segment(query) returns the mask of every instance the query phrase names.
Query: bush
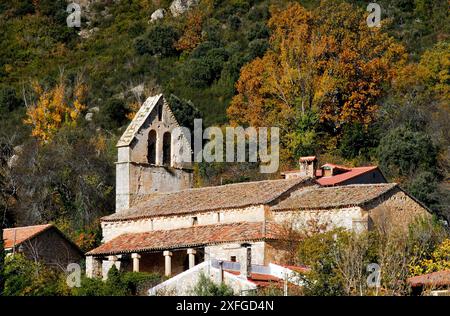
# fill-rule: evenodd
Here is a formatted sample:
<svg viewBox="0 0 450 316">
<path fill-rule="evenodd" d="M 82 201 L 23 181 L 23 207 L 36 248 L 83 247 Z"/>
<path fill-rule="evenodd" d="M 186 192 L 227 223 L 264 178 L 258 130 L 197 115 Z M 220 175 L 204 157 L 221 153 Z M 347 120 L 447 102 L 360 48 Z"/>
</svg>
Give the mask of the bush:
<svg viewBox="0 0 450 316">
<path fill-rule="evenodd" d="M 116 99 L 110 99 L 101 106 L 100 111 L 100 117 L 99 119 L 103 127 L 110 129 L 114 129 L 120 127 L 126 123 L 127 119 L 127 115 L 129 112 L 124 101 Z"/>
<path fill-rule="evenodd" d="M 345 126 L 343 130 L 343 134 L 340 140 L 339 149 L 341 155 L 346 159 L 352 159 L 361 156 L 368 159 L 369 155 L 370 149 L 374 147 L 376 143 L 376 139 L 370 129 L 365 128 L 362 124 L 358 123 L 353 123 Z"/>
<path fill-rule="evenodd" d="M 234 294 L 233 289 L 228 286 L 224 283 L 217 285 L 206 276 L 205 274 L 201 273 L 199 279 L 199 280 L 193 289 L 193 295 L 200 296 L 233 296 Z"/>
<path fill-rule="evenodd" d="M 173 47 L 179 37 L 179 32 L 174 28 L 170 26 L 161 25 L 157 25 L 153 27 L 142 37 L 137 38 L 135 42 L 135 48 L 137 52 L 141 55 L 147 54 L 154 55 L 160 55 L 164 57 L 172 56 L 177 54 L 177 50 Z"/>
<path fill-rule="evenodd" d="M 70 294 L 70 290 L 66 284 L 65 275 L 41 264 L 27 259 L 22 254 L 16 254 L 6 258 L 4 275 L 5 281 L 5 285 L 3 295 L 8 296 L 55 296 L 68 295 Z"/>
<path fill-rule="evenodd" d="M 224 63 L 228 60 L 229 56 L 227 51 L 223 48 L 213 48 L 206 53 L 204 57 L 199 58 L 195 59 L 191 59 L 187 64 L 185 69 L 187 84 L 199 88 L 206 87 L 212 84 L 216 80 L 220 78 L 221 73 Z"/>
<path fill-rule="evenodd" d="M 116 267 L 112 266 L 108 273 L 108 277 L 106 281 L 98 278 L 91 278 L 83 277 L 81 281 L 81 287 L 73 289 L 72 294 L 78 296 L 122 296 L 141 295 L 146 296 L 149 288 L 162 281 L 160 274 L 139 272 L 126 272 L 122 273 L 118 271 Z"/>
<path fill-rule="evenodd" d="M 2 112 L 6 114 L 13 111 L 17 108 L 21 106 L 22 106 L 22 101 L 18 98 L 14 89 L 9 87 L 3 87 L 5 88 L 0 88 L 0 115 Z"/>
<path fill-rule="evenodd" d="M 408 192 L 421 201 L 427 205 L 432 207 L 439 203 L 438 180 L 436 176 L 432 173 L 428 171 L 421 171 L 415 174 L 413 179 L 407 184 L 407 188 Z"/>
</svg>

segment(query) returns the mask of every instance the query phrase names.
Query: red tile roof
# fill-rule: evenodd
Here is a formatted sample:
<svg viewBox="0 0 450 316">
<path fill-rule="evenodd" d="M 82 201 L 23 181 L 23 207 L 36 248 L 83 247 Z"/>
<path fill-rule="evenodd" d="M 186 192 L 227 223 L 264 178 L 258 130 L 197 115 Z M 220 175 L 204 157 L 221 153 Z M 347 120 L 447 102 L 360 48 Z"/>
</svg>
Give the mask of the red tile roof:
<svg viewBox="0 0 450 316">
<path fill-rule="evenodd" d="M 444 271 L 440 271 L 426 274 L 409 278 L 407 279 L 407 283 L 409 283 L 412 287 L 429 286 L 446 286 L 450 285 L 450 270 L 442 270 Z"/>
<path fill-rule="evenodd" d="M 364 174 L 368 172 L 376 170 L 379 167 L 375 166 L 361 167 L 350 168 L 350 169 L 345 167 L 334 165 L 332 166 L 337 167 L 340 169 L 349 170 L 349 171 L 339 174 L 333 176 L 323 177 L 320 178 L 316 180 L 320 185 L 325 186 L 329 186 L 341 184 L 346 181 Z M 326 165 L 330 165 L 332 164 L 328 164 Z"/>
<path fill-rule="evenodd" d="M 279 264 L 279 265 L 289 269 L 296 272 L 301 273 L 307 273 L 311 271 L 311 268 L 310 268 L 306 266 L 299 266 L 287 265 L 283 265 Z"/>
<path fill-rule="evenodd" d="M 43 225 L 29 226 L 3 229 L 3 237 L 5 244 L 5 249 L 14 247 L 13 246 L 17 246 L 25 241 L 29 240 L 34 237 L 52 227 L 54 225 L 48 224 Z"/>
<path fill-rule="evenodd" d="M 329 187 L 313 187 L 306 189 L 300 193 L 289 197 L 272 207 L 273 211 L 307 209 L 323 209 L 339 207 L 359 206 L 371 201 L 389 192 L 398 186 L 396 183 L 388 183 L 386 184 L 363 184 Z"/>
<path fill-rule="evenodd" d="M 306 177 L 286 180 L 271 180 L 252 182 L 239 183 L 219 186 L 198 188 L 185 190 L 169 193 L 161 193 L 137 204 L 131 208 L 102 218 L 102 221 L 116 221 L 145 218 L 164 215 L 183 214 L 221 209 L 238 208 L 255 205 L 262 205 L 270 203 L 279 197 L 309 181 L 312 183 L 312 178 Z"/>
<path fill-rule="evenodd" d="M 273 276 L 269 274 L 255 273 L 251 273 L 247 280 L 261 287 L 269 286 L 271 284 L 283 282 L 283 280 L 277 277 Z M 223 270 L 234 275 L 240 275 L 240 271 L 227 270 Z"/>
<path fill-rule="evenodd" d="M 269 222 L 242 222 L 229 224 L 215 225 L 197 226 L 172 230 L 165 230 L 153 231 L 142 233 L 129 233 L 123 234 L 103 244 L 87 253 L 87 255 L 107 255 L 136 252 L 163 250 L 178 248 L 201 246 L 209 244 L 216 244 L 228 242 L 241 242 L 258 240 L 279 239 L 283 234 L 282 228 L 276 224 Z"/>
</svg>

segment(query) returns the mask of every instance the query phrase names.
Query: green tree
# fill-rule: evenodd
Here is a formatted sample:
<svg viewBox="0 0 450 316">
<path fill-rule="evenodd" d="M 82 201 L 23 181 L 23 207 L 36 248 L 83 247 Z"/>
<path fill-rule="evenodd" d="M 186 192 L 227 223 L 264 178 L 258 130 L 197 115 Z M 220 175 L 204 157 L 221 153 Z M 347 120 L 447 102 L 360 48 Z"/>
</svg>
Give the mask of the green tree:
<svg viewBox="0 0 450 316">
<path fill-rule="evenodd" d="M 391 130 L 380 140 L 380 144 L 378 148 L 378 154 L 380 165 L 383 171 L 393 178 L 398 177 L 407 177 L 421 170 L 436 173 L 437 155 L 437 150 L 429 136 L 423 132 L 415 131 L 408 127 L 404 126 L 400 126 Z"/>
<path fill-rule="evenodd" d="M 344 295 L 344 288 L 342 280 L 337 269 L 336 255 L 339 245 L 339 241 L 347 234 L 342 230 L 333 230 L 325 233 L 316 234 L 300 242 L 297 254 L 299 263 L 310 267 L 311 271 L 305 275 L 300 277 L 304 280 L 304 291 L 305 295 L 322 296 Z"/>
</svg>

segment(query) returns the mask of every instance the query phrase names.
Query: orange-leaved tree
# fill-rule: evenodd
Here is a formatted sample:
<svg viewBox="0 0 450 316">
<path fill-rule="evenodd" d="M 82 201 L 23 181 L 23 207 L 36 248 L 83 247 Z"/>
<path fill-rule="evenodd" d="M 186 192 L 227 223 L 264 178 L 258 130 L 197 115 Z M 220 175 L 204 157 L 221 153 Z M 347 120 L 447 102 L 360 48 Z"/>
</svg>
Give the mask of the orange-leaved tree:
<svg viewBox="0 0 450 316">
<path fill-rule="evenodd" d="M 268 23 L 271 29 L 270 48 L 262 58 L 258 58 L 243 67 L 236 86 L 237 94 L 233 99 L 227 111 L 231 124 L 263 126 L 279 126 L 287 137 L 294 137 L 292 131 L 301 116 L 311 111 L 317 114 L 321 122 L 337 135 L 344 125 L 351 122 L 357 122 L 367 126 L 373 121 L 386 85 L 395 75 L 397 67 L 405 61 L 406 55 L 404 48 L 385 33 L 382 28 L 369 28 L 366 23 L 366 12 L 345 2 L 325 0 L 315 11 L 309 11 L 295 3 L 282 10 L 274 8 L 270 9 L 272 16 Z M 284 138 L 284 143 L 294 141 Z"/>
<path fill-rule="evenodd" d="M 197 45 L 201 43 L 202 39 L 202 25 L 204 17 L 201 11 L 191 11 L 188 16 L 185 27 L 185 31 L 178 41 L 176 42 L 174 46 L 177 50 L 184 51 L 190 51 L 194 49 Z"/>
<path fill-rule="evenodd" d="M 32 126 L 32 135 L 41 141 L 46 142 L 50 140 L 56 131 L 60 129 L 65 124 L 75 124 L 80 114 L 86 107 L 83 103 L 86 93 L 86 85 L 80 81 L 76 83 L 73 91 L 69 93 L 65 83 L 61 80 L 57 85 L 48 90 L 44 90 L 42 86 L 36 81 L 32 83 L 33 89 L 37 96 L 37 101 L 27 109 L 26 116 L 24 123 Z"/>
</svg>

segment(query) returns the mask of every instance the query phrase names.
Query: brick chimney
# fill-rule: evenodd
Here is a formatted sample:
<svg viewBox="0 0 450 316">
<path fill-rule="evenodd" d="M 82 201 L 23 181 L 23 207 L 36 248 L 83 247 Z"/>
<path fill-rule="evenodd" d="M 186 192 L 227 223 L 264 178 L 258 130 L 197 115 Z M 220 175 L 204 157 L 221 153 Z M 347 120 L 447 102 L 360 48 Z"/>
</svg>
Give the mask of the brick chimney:
<svg viewBox="0 0 450 316">
<path fill-rule="evenodd" d="M 303 176 L 315 177 L 315 172 L 317 168 L 317 160 L 316 156 L 307 156 L 305 157 L 300 157 L 299 162 L 300 171 L 300 175 Z"/>
</svg>

